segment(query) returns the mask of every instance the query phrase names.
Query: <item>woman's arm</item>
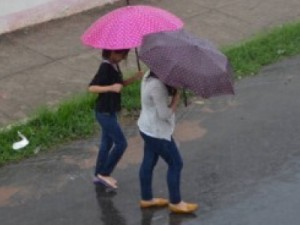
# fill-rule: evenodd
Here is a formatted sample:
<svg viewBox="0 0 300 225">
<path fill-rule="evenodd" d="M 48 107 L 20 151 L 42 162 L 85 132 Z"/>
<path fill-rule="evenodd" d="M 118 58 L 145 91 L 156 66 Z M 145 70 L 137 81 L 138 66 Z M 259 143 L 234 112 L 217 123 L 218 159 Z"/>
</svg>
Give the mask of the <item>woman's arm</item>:
<svg viewBox="0 0 300 225">
<path fill-rule="evenodd" d="M 138 72 L 136 72 L 134 76 L 133 74 L 133 76 L 129 78 L 124 81 L 123 80 L 123 85 L 125 86 L 129 85 L 138 80 L 142 80 L 141 79 L 143 76 L 144 72 L 140 71 Z"/>
<path fill-rule="evenodd" d="M 176 93 L 172 98 L 171 102 L 169 106 L 172 110 L 174 112 L 176 111 L 178 104 L 180 101 L 180 93 L 178 89 L 176 92 Z"/>
<path fill-rule="evenodd" d="M 114 83 L 116 84 L 103 86 L 97 85 L 90 85 L 88 89 L 90 91 L 88 92 L 94 93 L 98 93 L 113 92 L 120 93 L 123 87 L 123 85 L 118 83 Z"/>
<path fill-rule="evenodd" d="M 160 83 L 159 86 L 152 87 L 151 91 L 151 95 L 157 111 L 158 115 L 161 119 L 166 120 L 170 118 L 174 113 L 176 109 L 180 99 L 179 94 L 178 94 L 173 97 L 170 106 L 168 100 L 169 100 L 168 93 L 164 84 Z"/>
</svg>

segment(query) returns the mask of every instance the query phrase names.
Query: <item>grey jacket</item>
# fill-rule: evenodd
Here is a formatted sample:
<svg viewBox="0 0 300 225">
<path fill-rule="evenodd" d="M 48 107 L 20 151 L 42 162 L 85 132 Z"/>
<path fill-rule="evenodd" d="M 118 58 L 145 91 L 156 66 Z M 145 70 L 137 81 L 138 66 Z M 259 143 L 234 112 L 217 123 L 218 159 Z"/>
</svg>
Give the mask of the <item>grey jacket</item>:
<svg viewBox="0 0 300 225">
<path fill-rule="evenodd" d="M 137 123 L 140 130 L 147 135 L 156 138 L 170 140 L 175 128 L 175 115 L 173 111 L 168 107 L 169 101 L 168 93 L 167 89 L 163 83 L 158 79 L 152 77 L 148 77 L 149 72 L 144 75 L 141 86 L 141 101 L 142 109 Z"/>
</svg>

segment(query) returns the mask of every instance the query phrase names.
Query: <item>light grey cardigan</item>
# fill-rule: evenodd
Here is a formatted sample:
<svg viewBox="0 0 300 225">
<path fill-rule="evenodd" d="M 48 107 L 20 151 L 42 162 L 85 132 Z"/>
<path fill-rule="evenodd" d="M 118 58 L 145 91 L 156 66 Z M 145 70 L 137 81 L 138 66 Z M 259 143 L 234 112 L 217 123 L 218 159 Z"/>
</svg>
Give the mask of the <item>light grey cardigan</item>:
<svg viewBox="0 0 300 225">
<path fill-rule="evenodd" d="M 169 103 L 169 98 L 167 89 L 165 85 L 157 78 L 149 77 L 149 70 L 144 76 L 141 85 L 141 103 L 142 109 L 137 123 L 140 130 L 147 135 L 156 138 L 171 140 L 171 136 L 174 131 L 175 125 L 175 115 L 171 108 L 168 107 Z"/>
</svg>

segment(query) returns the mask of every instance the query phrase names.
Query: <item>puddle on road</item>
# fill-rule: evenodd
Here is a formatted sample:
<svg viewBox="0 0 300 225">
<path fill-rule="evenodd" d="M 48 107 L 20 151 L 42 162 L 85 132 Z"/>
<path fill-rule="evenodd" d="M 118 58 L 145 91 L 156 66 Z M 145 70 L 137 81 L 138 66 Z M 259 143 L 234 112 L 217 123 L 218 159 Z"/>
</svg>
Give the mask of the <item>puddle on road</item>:
<svg viewBox="0 0 300 225">
<path fill-rule="evenodd" d="M 204 137 L 206 135 L 207 131 L 205 128 L 198 124 L 198 121 L 183 121 L 177 125 L 175 130 L 174 137 L 175 135 L 175 140 L 182 142 L 186 142 L 191 141 L 196 139 L 200 139 Z"/>
<path fill-rule="evenodd" d="M 12 196 L 13 196 L 21 190 L 21 189 L 17 187 L 5 186 L 4 187 L 0 187 L 0 207 L 9 206 L 12 204 L 11 200 Z"/>
</svg>

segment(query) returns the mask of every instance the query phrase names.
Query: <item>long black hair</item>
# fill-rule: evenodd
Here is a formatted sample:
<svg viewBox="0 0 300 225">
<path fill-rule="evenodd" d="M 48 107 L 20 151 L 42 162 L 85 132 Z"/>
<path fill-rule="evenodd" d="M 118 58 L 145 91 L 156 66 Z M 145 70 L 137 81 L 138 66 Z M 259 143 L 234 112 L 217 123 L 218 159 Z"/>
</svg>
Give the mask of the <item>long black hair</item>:
<svg viewBox="0 0 300 225">
<path fill-rule="evenodd" d="M 169 85 L 165 84 L 166 87 L 168 91 L 169 96 L 173 96 L 176 95 L 177 91 L 177 89 Z M 151 71 L 150 72 L 150 73 L 148 77 L 153 77 L 157 79 L 159 79 L 157 75 Z"/>
</svg>

